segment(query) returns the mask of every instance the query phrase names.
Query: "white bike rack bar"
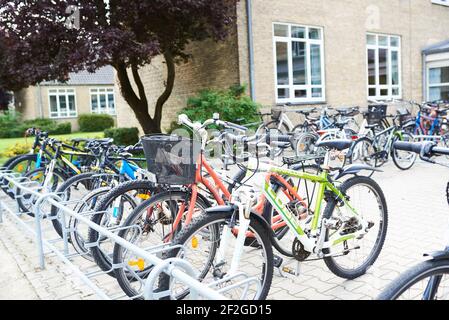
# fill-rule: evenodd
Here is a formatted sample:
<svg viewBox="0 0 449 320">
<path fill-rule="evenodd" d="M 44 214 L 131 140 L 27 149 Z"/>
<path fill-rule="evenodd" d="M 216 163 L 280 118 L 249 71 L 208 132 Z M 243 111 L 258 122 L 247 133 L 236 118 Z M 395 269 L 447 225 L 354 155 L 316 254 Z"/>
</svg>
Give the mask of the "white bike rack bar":
<svg viewBox="0 0 449 320">
<path fill-rule="evenodd" d="M 168 246 L 160 245 L 149 248 L 140 248 L 120 237 L 110 230 L 96 224 L 87 217 L 68 208 L 59 196 L 54 193 L 45 193 L 36 183 L 22 177 L 17 174 L 0 169 L 0 183 L 1 187 L 14 186 L 15 190 L 21 190 L 21 195 L 27 194 L 33 196 L 34 229 L 21 217 L 25 214 L 19 210 L 17 204 L 17 210 L 12 209 L 8 202 L 13 202 L 1 191 L 0 199 L 0 223 L 4 222 L 4 213 L 8 214 L 11 218 L 31 236 L 36 243 L 39 256 L 39 262 L 41 269 L 45 269 L 45 259 L 46 255 L 44 248 L 48 249 L 64 263 L 101 299 L 113 299 L 91 280 L 97 274 L 106 274 L 102 270 L 88 273 L 83 272 L 80 267 L 73 263 L 72 258 L 81 254 L 74 255 L 69 253 L 69 241 L 68 241 L 65 221 L 66 217 L 72 217 L 89 227 L 95 230 L 102 236 L 123 247 L 153 265 L 153 269 L 145 281 L 145 288 L 143 296 L 147 299 L 152 299 L 162 297 L 163 293 L 157 293 L 153 292 L 157 277 L 163 272 L 189 288 L 192 299 L 202 298 L 210 300 L 225 300 L 223 293 L 229 290 L 218 287 L 220 282 L 204 284 L 196 280 L 194 268 L 186 261 L 181 259 L 174 259 L 164 260 L 157 257 L 156 253 L 175 248 Z M 54 244 L 56 240 L 60 241 L 62 239 L 48 240 L 43 237 L 42 222 L 45 221 L 42 207 L 44 203 L 61 209 L 58 214 L 63 230 L 63 238 L 64 246 L 63 251 Z M 241 282 L 241 286 L 245 289 L 254 279 L 249 278 Z M 121 295 L 116 298 L 126 297 Z M 235 285 L 228 289 L 234 289 Z"/>
</svg>

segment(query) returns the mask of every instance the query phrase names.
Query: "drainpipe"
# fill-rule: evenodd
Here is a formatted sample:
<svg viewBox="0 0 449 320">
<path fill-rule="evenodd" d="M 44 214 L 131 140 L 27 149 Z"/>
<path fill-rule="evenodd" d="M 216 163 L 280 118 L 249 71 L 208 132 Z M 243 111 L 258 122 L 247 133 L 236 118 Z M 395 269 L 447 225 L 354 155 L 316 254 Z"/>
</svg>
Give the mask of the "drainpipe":
<svg viewBox="0 0 449 320">
<path fill-rule="evenodd" d="M 257 100 L 256 99 L 255 90 L 255 85 L 254 62 L 254 46 L 253 42 L 252 9 L 252 0 L 247 0 L 246 2 L 247 20 L 248 34 L 248 38 L 249 70 L 250 92 L 250 94 L 253 101 Z"/>
<path fill-rule="evenodd" d="M 427 101 L 429 97 L 427 95 L 427 60 L 427 56 L 425 52 L 423 52 L 422 55 L 422 68 L 423 66 L 422 75 L 422 84 L 423 86 L 422 91 L 422 95 L 423 101 Z"/>
<path fill-rule="evenodd" d="M 37 84 L 37 93 L 38 95 L 37 100 L 39 112 L 39 118 L 44 118 L 43 110 L 42 95 L 41 88 L 40 84 Z"/>
</svg>

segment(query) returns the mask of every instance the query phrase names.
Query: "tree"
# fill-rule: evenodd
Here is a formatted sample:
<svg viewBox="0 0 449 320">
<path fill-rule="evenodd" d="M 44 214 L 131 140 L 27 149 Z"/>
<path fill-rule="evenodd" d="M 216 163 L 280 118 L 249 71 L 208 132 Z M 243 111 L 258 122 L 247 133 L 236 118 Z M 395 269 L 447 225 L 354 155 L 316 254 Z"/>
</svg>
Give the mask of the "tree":
<svg viewBox="0 0 449 320">
<path fill-rule="evenodd" d="M 0 85 L 10 90 L 15 90 L 47 80 L 67 81 L 68 73 L 86 69 L 92 72 L 105 65 L 111 65 L 116 69 L 122 95 L 135 114 L 145 133 L 159 133 L 163 107 L 170 96 L 175 82 L 175 64 L 188 61 L 190 57 L 186 52 L 186 46 L 193 41 L 200 41 L 210 38 L 220 41 L 225 39 L 236 16 L 236 4 L 238 0 L 153 0 L 149 1 L 135 0 L 68 0 L 64 1 L 42 0 L 0 0 L 0 44 L 6 47 L 4 60 L 0 65 Z M 150 63 L 158 55 L 163 55 L 167 68 L 165 90 L 161 93 L 150 93 L 159 95 L 154 110 L 154 114 L 150 115 L 146 92 L 138 70 Z"/>
</svg>

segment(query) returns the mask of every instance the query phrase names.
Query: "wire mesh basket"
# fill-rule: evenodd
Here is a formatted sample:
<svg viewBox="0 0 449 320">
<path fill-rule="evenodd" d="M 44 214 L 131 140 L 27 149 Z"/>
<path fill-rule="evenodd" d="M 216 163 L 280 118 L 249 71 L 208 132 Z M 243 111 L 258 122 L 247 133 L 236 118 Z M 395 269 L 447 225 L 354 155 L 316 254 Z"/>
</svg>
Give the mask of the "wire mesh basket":
<svg viewBox="0 0 449 320">
<path fill-rule="evenodd" d="M 148 135 L 141 138 L 149 173 L 153 173 L 156 177 L 158 183 L 168 185 L 186 185 L 193 184 L 195 181 L 197 167 L 197 163 L 201 150 L 201 142 L 183 137 L 171 135 Z"/>
<path fill-rule="evenodd" d="M 369 105 L 368 108 L 367 119 L 368 125 L 379 125 L 382 120 L 382 119 L 386 118 L 387 109 L 387 105 L 382 104 L 380 105 Z"/>
<path fill-rule="evenodd" d="M 281 115 L 282 111 L 277 109 L 273 109 L 272 112 L 271 118 L 276 121 L 279 120 Z"/>
<path fill-rule="evenodd" d="M 415 119 L 407 109 L 399 109 L 398 112 L 399 117 L 399 122 L 400 126 L 402 126 L 406 124 L 411 121 L 414 121 Z"/>
</svg>

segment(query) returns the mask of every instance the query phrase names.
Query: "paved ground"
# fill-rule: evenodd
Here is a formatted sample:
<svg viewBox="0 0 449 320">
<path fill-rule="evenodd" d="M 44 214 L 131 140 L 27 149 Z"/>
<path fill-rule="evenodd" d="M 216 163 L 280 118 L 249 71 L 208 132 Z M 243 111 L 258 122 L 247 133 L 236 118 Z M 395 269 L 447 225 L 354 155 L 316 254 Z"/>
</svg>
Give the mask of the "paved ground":
<svg viewBox="0 0 449 320">
<path fill-rule="evenodd" d="M 375 178 L 381 186 L 386 194 L 389 213 L 389 226 L 386 243 L 378 260 L 368 273 L 356 280 L 348 281 L 338 278 L 328 271 L 323 262 L 312 262 L 300 264 L 301 276 L 295 277 L 281 278 L 277 272 L 270 293 L 269 299 L 374 299 L 382 289 L 405 269 L 421 260 L 423 253 L 443 248 L 449 241 L 449 210 L 445 195 L 446 184 L 449 179 L 449 169 L 422 163 L 418 163 L 411 171 L 401 172 L 391 165 L 385 166 L 385 172 L 376 174 Z M 55 258 L 47 258 L 47 269 L 43 271 L 39 270 L 35 244 L 28 239 L 9 218 L 0 227 L 0 299 L 93 299 L 97 298 L 67 267 Z M 119 292 L 113 279 L 103 275 L 99 280 L 111 295 Z M 82 261 L 84 268 L 91 268 L 91 264 Z"/>
</svg>

